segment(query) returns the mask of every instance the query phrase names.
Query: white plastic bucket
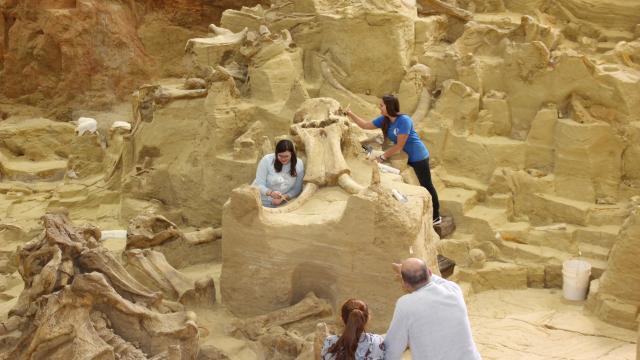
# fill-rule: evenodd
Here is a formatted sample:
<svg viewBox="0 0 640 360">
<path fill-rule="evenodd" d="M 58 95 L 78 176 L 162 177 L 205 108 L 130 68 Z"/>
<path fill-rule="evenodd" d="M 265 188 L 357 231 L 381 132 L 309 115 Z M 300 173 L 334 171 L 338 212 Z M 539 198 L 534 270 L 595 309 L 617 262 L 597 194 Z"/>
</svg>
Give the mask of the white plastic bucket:
<svg viewBox="0 0 640 360">
<path fill-rule="evenodd" d="M 589 262 L 582 260 L 568 260 L 563 263 L 563 268 L 562 272 L 563 276 L 563 297 L 568 300 L 579 301 L 583 300 L 586 298 L 591 272 L 591 265 Z"/>
</svg>

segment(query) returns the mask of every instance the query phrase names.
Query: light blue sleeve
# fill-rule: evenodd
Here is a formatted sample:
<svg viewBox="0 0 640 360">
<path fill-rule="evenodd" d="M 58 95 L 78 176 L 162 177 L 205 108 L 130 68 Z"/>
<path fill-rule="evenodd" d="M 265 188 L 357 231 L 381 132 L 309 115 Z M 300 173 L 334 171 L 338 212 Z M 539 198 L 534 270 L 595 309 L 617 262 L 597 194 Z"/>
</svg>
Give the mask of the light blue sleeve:
<svg viewBox="0 0 640 360">
<path fill-rule="evenodd" d="M 402 313 L 401 311 L 400 300 L 396 304 L 392 320 L 384 340 L 385 354 L 385 360 L 401 360 L 404 352 L 406 350 L 408 343 L 408 320 Z"/>
<path fill-rule="evenodd" d="M 320 356 L 322 360 L 332 360 L 335 358 L 334 354 L 329 353 L 328 351 L 333 344 L 339 339 L 336 335 L 329 335 L 324 341 Z"/>
<path fill-rule="evenodd" d="M 372 339 L 373 341 L 371 355 L 370 359 L 373 360 L 384 360 L 385 358 L 385 348 L 384 339 L 381 335 L 373 334 L 373 338 Z"/>
<path fill-rule="evenodd" d="M 302 160 L 298 159 L 296 166 L 296 171 L 297 173 L 296 180 L 292 189 L 285 194 L 291 199 L 298 196 L 302 191 L 304 175 L 304 165 Z"/>
<path fill-rule="evenodd" d="M 261 195 L 265 195 L 269 189 L 267 186 L 267 182 L 268 168 L 270 165 L 268 155 L 265 155 L 260 161 L 257 168 L 256 173 L 256 178 L 251 185 L 259 189 Z"/>
</svg>

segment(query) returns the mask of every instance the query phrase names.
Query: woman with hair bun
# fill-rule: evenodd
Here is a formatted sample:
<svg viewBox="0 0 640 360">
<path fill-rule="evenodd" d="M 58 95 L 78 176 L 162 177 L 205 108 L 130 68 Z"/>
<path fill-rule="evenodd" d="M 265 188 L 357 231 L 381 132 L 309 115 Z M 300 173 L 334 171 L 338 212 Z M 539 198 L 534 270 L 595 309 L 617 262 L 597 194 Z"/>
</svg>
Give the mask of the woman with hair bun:
<svg viewBox="0 0 640 360">
<path fill-rule="evenodd" d="M 380 335 L 365 332 L 365 326 L 369 318 L 368 306 L 363 301 L 355 299 L 349 299 L 343 305 L 341 311 L 341 317 L 345 325 L 344 330 L 341 336 L 333 335 L 326 338 L 321 352 L 321 360 L 384 360 L 385 349 L 382 336 Z"/>
</svg>

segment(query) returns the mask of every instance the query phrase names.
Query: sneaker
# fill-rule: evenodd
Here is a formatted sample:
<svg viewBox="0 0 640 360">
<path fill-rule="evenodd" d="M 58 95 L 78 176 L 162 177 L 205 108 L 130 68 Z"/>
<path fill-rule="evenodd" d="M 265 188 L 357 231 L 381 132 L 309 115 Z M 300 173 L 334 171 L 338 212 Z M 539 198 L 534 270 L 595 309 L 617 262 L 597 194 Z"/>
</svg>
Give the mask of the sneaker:
<svg viewBox="0 0 640 360">
<path fill-rule="evenodd" d="M 433 219 L 433 225 L 437 225 L 441 224 L 442 220 L 442 219 L 439 215 L 437 218 Z"/>
</svg>

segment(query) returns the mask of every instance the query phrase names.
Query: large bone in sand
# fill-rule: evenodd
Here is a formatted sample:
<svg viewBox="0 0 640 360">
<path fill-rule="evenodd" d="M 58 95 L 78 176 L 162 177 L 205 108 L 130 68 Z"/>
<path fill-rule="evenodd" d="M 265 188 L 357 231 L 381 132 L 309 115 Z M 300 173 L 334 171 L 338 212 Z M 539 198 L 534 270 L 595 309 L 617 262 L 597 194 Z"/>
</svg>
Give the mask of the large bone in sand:
<svg viewBox="0 0 640 360">
<path fill-rule="evenodd" d="M 307 121 L 292 125 L 291 130 L 294 135 L 298 135 L 304 146 L 307 157 L 307 165 L 305 171 L 305 182 L 314 184 L 318 186 L 339 186 L 349 193 L 354 194 L 364 190 L 364 187 L 358 184 L 351 176 L 351 171 L 344 157 L 341 146 L 344 134 L 349 127 L 343 119 L 329 115 L 328 119 L 320 121 Z"/>
<path fill-rule="evenodd" d="M 168 301 L 162 301 L 162 292 L 155 293 L 137 281 L 99 241 L 100 231 L 94 227 L 76 227 L 71 223 L 65 210 L 43 216 L 44 233 L 17 249 L 18 267 L 25 285 L 17 303 L 9 313 L 7 320 L 0 325 L 0 360 L 26 359 L 39 360 L 63 360 L 72 359 L 95 360 L 105 359 L 154 360 L 195 360 L 198 353 L 198 327 L 193 313 L 172 310 Z M 153 271 L 158 272 L 154 277 L 166 279 L 177 292 L 184 292 L 183 298 L 193 292 L 192 298 L 198 299 L 211 294 L 214 284 L 196 282 L 192 289 L 184 290 L 186 279 L 178 279 L 178 274 L 159 258 L 152 258 Z"/>
<path fill-rule="evenodd" d="M 336 185 L 339 176 L 351 172 L 342 154 L 341 147 L 342 133 L 341 124 L 334 123 L 325 127 L 304 127 L 313 125 L 304 123 L 294 125 L 294 133 L 298 134 L 303 142 L 307 156 L 308 162 L 305 173 L 305 181 L 313 183 L 319 186 Z"/>
</svg>

